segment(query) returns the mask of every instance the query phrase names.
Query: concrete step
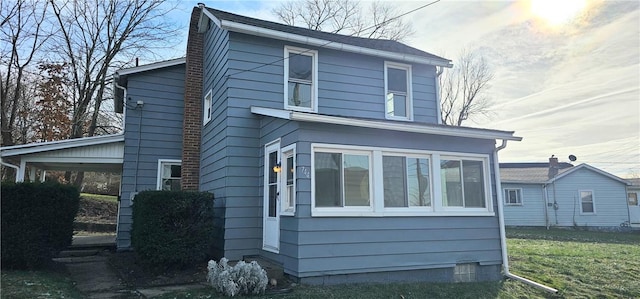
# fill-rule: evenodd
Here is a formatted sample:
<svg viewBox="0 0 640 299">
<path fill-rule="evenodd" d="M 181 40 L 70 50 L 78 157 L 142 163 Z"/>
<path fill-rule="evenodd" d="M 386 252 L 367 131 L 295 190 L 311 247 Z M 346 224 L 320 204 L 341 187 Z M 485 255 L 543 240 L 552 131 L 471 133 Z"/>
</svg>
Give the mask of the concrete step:
<svg viewBox="0 0 640 299">
<path fill-rule="evenodd" d="M 97 255 L 102 250 L 98 249 L 74 249 L 70 250 L 67 250 L 61 251 L 58 255 L 59 258 L 72 257 L 81 257 Z"/>
</svg>

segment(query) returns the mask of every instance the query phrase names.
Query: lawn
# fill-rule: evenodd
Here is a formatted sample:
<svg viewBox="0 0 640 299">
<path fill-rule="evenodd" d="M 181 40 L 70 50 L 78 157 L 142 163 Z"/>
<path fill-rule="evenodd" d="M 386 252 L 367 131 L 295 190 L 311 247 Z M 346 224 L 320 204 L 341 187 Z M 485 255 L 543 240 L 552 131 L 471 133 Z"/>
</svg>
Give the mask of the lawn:
<svg viewBox="0 0 640 299">
<path fill-rule="evenodd" d="M 104 201 L 117 203 L 118 198 L 117 196 L 109 195 L 92 194 L 88 193 L 82 193 L 81 192 L 80 197 L 87 199 Z"/>
<path fill-rule="evenodd" d="M 521 229 L 509 229 L 507 232 L 511 272 L 558 289 L 560 294 L 555 295 L 541 291 L 518 281 L 508 280 L 496 282 L 453 284 L 431 284 L 421 283 L 399 284 L 360 284 L 325 287 L 313 286 L 297 286 L 290 293 L 248 297 L 253 298 L 408 298 L 578 298 L 636 298 L 640 296 L 640 233 L 610 233 L 564 230 Z M 45 272 L 2 271 L 2 298 L 21 298 L 52 297 L 77 298 L 71 283 L 66 277 Z M 167 294 L 159 298 L 223 298 L 210 289 L 197 290 Z"/>
</svg>

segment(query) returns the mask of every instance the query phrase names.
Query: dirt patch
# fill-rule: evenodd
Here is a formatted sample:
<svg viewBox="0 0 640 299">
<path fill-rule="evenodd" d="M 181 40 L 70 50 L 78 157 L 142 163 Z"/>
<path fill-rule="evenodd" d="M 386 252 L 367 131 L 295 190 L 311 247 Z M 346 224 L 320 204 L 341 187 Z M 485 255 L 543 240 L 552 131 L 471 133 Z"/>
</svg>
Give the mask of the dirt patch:
<svg viewBox="0 0 640 299">
<path fill-rule="evenodd" d="M 118 209 L 118 203 L 114 201 L 110 201 L 82 198 L 81 196 L 80 201 L 79 209 L 75 219 L 76 222 L 107 224 L 116 224 Z"/>
<path fill-rule="evenodd" d="M 141 265 L 138 261 L 134 252 L 118 252 L 109 255 L 109 263 L 111 266 L 128 286 L 137 288 L 172 285 L 199 283 L 206 283 L 207 266 L 206 262 L 194 267 L 186 269 L 181 269 L 169 270 L 162 273 L 154 273 Z"/>
</svg>

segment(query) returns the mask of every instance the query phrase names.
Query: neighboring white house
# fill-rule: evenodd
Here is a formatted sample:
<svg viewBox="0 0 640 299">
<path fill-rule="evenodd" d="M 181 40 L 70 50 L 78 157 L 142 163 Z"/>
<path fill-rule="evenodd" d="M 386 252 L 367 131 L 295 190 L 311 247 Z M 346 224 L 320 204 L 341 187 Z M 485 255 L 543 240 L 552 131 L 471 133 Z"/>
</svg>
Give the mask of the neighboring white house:
<svg viewBox="0 0 640 299">
<path fill-rule="evenodd" d="M 627 191 L 628 199 L 628 205 L 631 225 L 636 226 L 640 226 L 640 178 L 633 179 L 626 179 L 631 185 L 627 187 L 628 193 Z"/>
<path fill-rule="evenodd" d="M 631 184 L 623 179 L 587 164 L 581 164 L 577 166 L 567 163 L 558 163 L 557 158 L 550 158 L 549 163 L 500 163 L 501 180 L 505 209 L 504 208 L 505 225 L 509 226 L 584 227 L 599 229 L 610 229 L 628 225 L 630 221 L 630 210 L 628 203 L 627 186 Z"/>
</svg>

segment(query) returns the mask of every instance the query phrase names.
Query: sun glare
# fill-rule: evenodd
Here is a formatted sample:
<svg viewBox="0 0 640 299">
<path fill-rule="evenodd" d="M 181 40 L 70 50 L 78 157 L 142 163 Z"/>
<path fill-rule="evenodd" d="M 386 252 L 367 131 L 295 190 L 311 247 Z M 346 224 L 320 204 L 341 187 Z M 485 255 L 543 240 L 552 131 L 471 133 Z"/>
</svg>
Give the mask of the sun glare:
<svg viewBox="0 0 640 299">
<path fill-rule="evenodd" d="M 560 26 L 569 22 L 581 12 L 586 6 L 586 0 L 531 0 L 530 5 L 531 13 L 536 16 L 542 19 L 552 27 Z"/>
</svg>

